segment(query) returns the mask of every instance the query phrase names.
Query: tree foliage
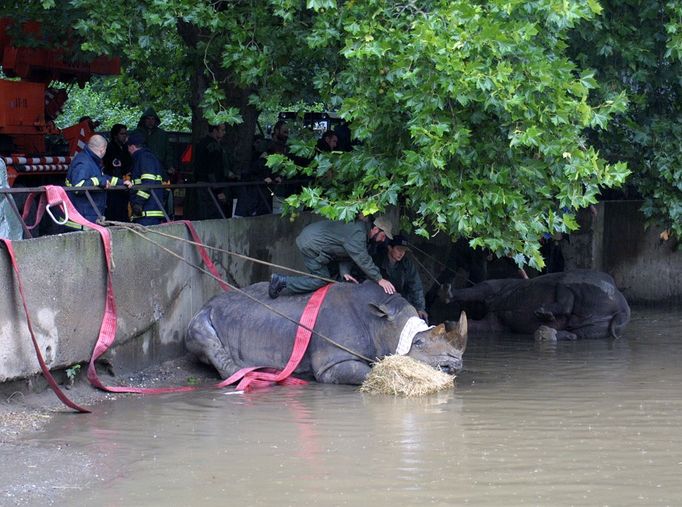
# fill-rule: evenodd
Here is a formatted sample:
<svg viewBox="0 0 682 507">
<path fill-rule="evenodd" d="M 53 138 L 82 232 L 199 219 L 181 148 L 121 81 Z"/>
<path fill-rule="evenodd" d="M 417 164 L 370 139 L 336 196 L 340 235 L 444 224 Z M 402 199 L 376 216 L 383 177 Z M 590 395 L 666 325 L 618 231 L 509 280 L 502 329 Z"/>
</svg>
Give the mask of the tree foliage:
<svg viewBox="0 0 682 507">
<path fill-rule="evenodd" d="M 595 202 L 602 188 L 623 184 L 629 170 L 614 157 L 607 162 L 592 145 L 587 133 L 598 136 L 609 126 L 613 115 L 625 112 L 626 99 L 618 86 L 599 87 L 590 59 L 569 59 L 569 43 L 576 28 L 603 23 L 600 5 L 594 0 L 424 0 L 367 0 L 247 1 L 147 0 L 118 3 L 116 9 L 98 0 L 34 0 L 20 3 L 22 9 L 49 22 L 51 12 L 67 19 L 84 52 L 123 56 L 128 94 L 152 92 L 172 104 L 187 103 L 207 121 L 246 125 L 242 133 L 249 149 L 255 115 L 279 103 L 322 101 L 347 119 L 359 144 L 350 154 L 318 156 L 303 171 L 313 177 L 313 183 L 288 201 L 293 210 L 305 205 L 328 217 L 346 220 L 400 203 L 406 209 L 409 223 L 420 235 L 445 234 L 470 238 L 472 245 L 488 248 L 499 254 L 515 254 L 517 262 L 542 265 L 537 242 L 543 233 L 575 229 L 574 211 Z M 290 174 L 301 170 L 282 157 L 272 156 L 270 164 Z M 301 155 L 312 155 L 311 144 L 299 143 L 292 150 Z"/>
<path fill-rule="evenodd" d="M 56 120 L 57 126 L 63 128 L 75 124 L 82 116 L 90 116 L 101 123 L 101 127 L 97 130 L 106 130 L 118 123 L 125 125 L 130 129 L 136 128 L 141 115 L 143 104 L 153 104 L 157 101 L 150 100 L 141 102 L 137 96 L 133 101 L 130 96 L 120 92 L 124 89 L 120 80 L 104 79 L 96 79 L 91 82 L 87 83 L 83 89 L 72 87 L 68 90 L 69 98 L 64 107 L 64 111 Z M 173 131 L 187 131 L 190 124 L 189 111 L 182 115 L 183 109 L 156 108 L 161 121 L 162 128 Z"/>
<path fill-rule="evenodd" d="M 333 170 L 333 177 L 289 200 L 292 205 L 306 204 L 333 218 L 348 218 L 359 212 L 375 212 L 390 204 L 403 204 L 414 212 L 412 223 L 423 236 L 439 232 L 471 238 L 474 246 L 486 247 L 499 254 L 515 253 L 518 262 L 541 266 L 537 240 L 543 233 L 575 229 L 573 210 L 595 203 L 601 187 L 621 184 L 629 172 L 623 163 L 607 164 L 585 139 L 585 128 L 604 129 L 613 114 L 624 110 L 626 103 L 623 94 L 613 93 L 596 103 L 590 100 L 590 92 L 598 87 L 592 71 L 579 69 L 565 54 L 570 30 L 578 21 L 590 19 L 600 10 L 596 3 L 553 1 L 428 2 L 424 4 L 374 1 L 343 4 L 332 14 L 318 16 L 308 43 L 327 45 L 330 38 L 339 42 L 344 60 L 342 69 L 317 75 L 320 91 L 351 123 L 357 137 L 364 143 L 353 152 L 337 158 L 331 165 L 321 161 L 308 170 L 320 177 Z"/>
<path fill-rule="evenodd" d="M 570 52 L 579 65 L 596 69 L 598 79 L 602 85 L 595 95 L 603 99 L 611 90 L 626 90 L 631 104 L 625 113 L 617 116 L 609 129 L 592 133 L 591 140 L 606 159 L 626 161 L 633 172 L 631 183 L 637 194 L 644 199 L 643 212 L 649 219 L 671 230 L 678 238 L 682 236 L 682 88 L 682 6 L 679 2 L 655 0 L 603 0 L 604 15 L 590 23 L 581 24 L 572 36 Z"/>
</svg>

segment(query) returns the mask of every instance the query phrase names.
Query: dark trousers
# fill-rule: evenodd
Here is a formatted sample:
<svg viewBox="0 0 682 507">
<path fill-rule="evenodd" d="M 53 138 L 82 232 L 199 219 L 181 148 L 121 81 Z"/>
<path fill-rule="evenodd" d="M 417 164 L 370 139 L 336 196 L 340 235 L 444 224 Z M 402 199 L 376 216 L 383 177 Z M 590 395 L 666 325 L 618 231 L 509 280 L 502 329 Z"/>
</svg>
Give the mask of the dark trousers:
<svg viewBox="0 0 682 507">
<path fill-rule="evenodd" d="M 311 292 L 317 290 L 329 282 L 315 278 L 304 276 L 287 276 L 286 287 L 286 292 L 295 294 Z M 304 255 L 304 263 L 307 269 L 311 274 L 329 279 L 333 277 L 328 263 L 322 263 L 316 258 L 309 257 Z"/>
<path fill-rule="evenodd" d="M 162 223 L 163 219 L 159 217 L 140 217 L 133 219 L 134 223 L 139 224 L 144 226 L 157 225 L 161 223 Z"/>
</svg>

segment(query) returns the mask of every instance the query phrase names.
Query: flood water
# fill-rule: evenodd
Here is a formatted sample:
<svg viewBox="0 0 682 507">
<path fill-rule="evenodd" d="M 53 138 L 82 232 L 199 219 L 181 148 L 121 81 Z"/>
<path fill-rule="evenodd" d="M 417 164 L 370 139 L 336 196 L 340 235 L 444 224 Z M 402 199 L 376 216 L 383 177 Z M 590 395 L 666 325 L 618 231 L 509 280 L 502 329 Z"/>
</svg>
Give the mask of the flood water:
<svg viewBox="0 0 682 507">
<path fill-rule="evenodd" d="M 678 311 L 637 310 L 623 340 L 541 344 L 526 340 L 472 339 L 454 391 L 412 400 L 361 394 L 351 386 L 278 387 L 241 395 L 224 391 L 125 399 L 97 407 L 95 414 L 87 416 L 59 415 L 32 444 L 57 443 L 83 453 L 94 466 L 93 478 L 72 494 L 83 505 L 122 506 L 153 505 L 265 505 L 296 506 L 547 505 L 681 505 L 682 497 L 682 312 Z"/>
</svg>

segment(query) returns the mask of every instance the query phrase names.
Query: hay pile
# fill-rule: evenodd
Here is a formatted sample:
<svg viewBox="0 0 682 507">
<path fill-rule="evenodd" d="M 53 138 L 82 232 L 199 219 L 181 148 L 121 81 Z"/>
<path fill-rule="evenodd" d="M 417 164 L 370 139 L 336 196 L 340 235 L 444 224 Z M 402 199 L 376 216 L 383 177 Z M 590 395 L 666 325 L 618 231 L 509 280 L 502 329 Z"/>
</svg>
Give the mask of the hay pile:
<svg viewBox="0 0 682 507">
<path fill-rule="evenodd" d="M 390 355 L 376 363 L 359 389 L 363 392 L 374 394 L 385 394 L 408 397 L 417 397 L 454 387 L 454 376 L 442 372 L 424 363 L 406 356 L 396 355 Z"/>
</svg>

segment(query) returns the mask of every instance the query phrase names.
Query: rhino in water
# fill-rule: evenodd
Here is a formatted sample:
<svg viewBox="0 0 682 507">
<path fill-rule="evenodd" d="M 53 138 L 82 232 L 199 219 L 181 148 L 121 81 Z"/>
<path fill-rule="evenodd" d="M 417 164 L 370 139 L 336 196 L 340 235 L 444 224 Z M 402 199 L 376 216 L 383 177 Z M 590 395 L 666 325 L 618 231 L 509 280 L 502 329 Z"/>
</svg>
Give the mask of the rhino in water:
<svg viewBox="0 0 682 507">
<path fill-rule="evenodd" d="M 465 308 L 472 304 L 483 308 L 482 318 L 478 320 L 471 319 L 469 325 L 472 332 L 488 332 L 501 331 L 526 334 L 536 333 L 536 339 L 551 339 L 568 340 L 596 338 L 618 337 L 630 319 L 630 308 L 623 294 L 618 290 L 612 277 L 605 273 L 587 270 L 577 270 L 543 275 L 530 279 L 511 279 L 489 280 L 465 289 L 453 289 L 446 285 L 440 297 L 445 303 L 456 302 Z"/>
<path fill-rule="evenodd" d="M 359 356 L 375 360 L 399 352 L 449 373 L 454 373 L 462 369 L 462 355 L 466 347 L 467 333 L 466 315 L 462 314 L 457 324 L 449 322 L 430 328 L 418 317 L 415 308 L 397 294 L 387 295 L 379 285 L 370 281 L 359 285 L 346 283 L 333 284 L 322 303 L 308 349 L 293 375 L 303 378 L 314 378 L 318 383 L 361 384 L 371 370 L 370 364 Z M 185 341 L 188 350 L 216 368 L 222 378 L 227 378 L 242 368 L 256 366 L 283 369 L 292 352 L 297 326 L 236 291 L 229 291 L 213 297 L 190 322 Z M 268 283 L 258 283 L 243 289 L 247 293 L 296 321 L 300 318 L 310 294 L 284 296 L 273 300 L 267 296 Z M 324 339 L 320 334 L 344 346 L 348 350 L 344 350 Z"/>
</svg>

